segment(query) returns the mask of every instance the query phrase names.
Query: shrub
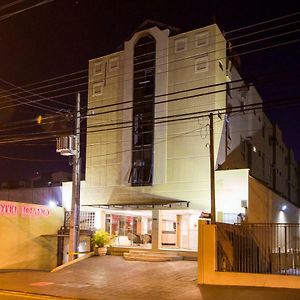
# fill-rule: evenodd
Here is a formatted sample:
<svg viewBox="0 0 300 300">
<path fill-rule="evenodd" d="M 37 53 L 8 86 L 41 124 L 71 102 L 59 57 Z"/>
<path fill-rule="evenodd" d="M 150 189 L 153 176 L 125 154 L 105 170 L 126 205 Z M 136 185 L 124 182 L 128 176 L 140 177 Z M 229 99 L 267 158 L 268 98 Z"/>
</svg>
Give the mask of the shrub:
<svg viewBox="0 0 300 300">
<path fill-rule="evenodd" d="M 92 236 L 91 240 L 93 247 L 104 247 L 109 246 L 113 239 L 112 237 L 109 233 L 102 229 L 95 231 Z"/>
</svg>

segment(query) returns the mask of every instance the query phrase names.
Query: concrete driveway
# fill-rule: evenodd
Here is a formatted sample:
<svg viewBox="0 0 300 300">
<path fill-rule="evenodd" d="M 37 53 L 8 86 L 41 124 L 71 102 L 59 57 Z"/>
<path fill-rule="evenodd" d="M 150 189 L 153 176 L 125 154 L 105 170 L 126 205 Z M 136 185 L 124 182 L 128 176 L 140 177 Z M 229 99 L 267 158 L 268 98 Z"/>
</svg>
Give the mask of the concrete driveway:
<svg viewBox="0 0 300 300">
<path fill-rule="evenodd" d="M 63 297 L 69 297 L 77 299 L 104 299 L 174 299 L 233 300 L 251 300 L 255 299 L 272 300 L 282 299 L 287 300 L 300 300 L 300 290 L 275 289 L 263 288 L 207 286 L 199 288 L 197 284 L 197 261 L 151 262 L 126 261 L 122 257 L 114 256 L 105 256 L 103 257 L 91 257 L 54 273 L 25 271 L 23 272 L 0 272 L 0 289 L 19 291 L 44 295 L 53 295 Z"/>
</svg>

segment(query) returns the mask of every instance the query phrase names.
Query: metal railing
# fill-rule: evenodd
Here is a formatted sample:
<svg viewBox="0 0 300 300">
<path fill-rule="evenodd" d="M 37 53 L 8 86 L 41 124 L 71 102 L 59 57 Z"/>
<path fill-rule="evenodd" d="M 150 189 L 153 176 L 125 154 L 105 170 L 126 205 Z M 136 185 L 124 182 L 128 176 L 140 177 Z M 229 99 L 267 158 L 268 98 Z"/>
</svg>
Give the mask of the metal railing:
<svg viewBox="0 0 300 300">
<path fill-rule="evenodd" d="M 300 224 L 292 224 L 274 223 L 270 224 L 262 223 L 253 223 L 236 225 L 221 223 L 216 223 L 216 230 L 217 252 L 217 270 L 220 271 L 256 273 L 282 274 L 291 275 L 300 275 Z"/>
</svg>

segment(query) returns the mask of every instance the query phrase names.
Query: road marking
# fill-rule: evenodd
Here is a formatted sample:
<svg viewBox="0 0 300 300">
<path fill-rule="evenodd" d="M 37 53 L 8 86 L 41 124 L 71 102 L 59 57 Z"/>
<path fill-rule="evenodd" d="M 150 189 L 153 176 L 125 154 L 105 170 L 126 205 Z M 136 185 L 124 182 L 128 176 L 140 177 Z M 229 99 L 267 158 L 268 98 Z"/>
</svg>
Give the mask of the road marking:
<svg viewBox="0 0 300 300">
<path fill-rule="evenodd" d="M 66 300 L 73 300 L 76 298 L 70 298 L 51 296 L 39 294 L 34 294 L 22 292 L 10 291 L 4 290 L 0 290 L 0 295 L 7 296 L 11 296 L 24 298 L 33 299 L 39 299 L 44 300 L 42 299 L 49 300 L 57 299 Z"/>
<path fill-rule="evenodd" d="M 56 284 L 53 282 L 35 282 L 28 285 L 35 286 L 46 286 Z"/>
</svg>

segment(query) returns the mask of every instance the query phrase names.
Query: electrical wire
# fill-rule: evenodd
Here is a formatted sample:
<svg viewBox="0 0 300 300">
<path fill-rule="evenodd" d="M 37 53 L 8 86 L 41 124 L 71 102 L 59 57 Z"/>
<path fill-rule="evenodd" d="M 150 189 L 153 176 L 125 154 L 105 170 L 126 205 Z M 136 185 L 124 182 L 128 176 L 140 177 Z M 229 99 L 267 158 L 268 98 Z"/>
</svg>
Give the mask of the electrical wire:
<svg viewBox="0 0 300 300">
<path fill-rule="evenodd" d="M 21 3 L 26 1 L 28 0 L 16 0 L 16 1 L 0 6 L 0 11 L 3 10 L 7 9 L 8 8 Z"/>
<path fill-rule="evenodd" d="M 221 90 L 203 93 L 179 98 L 171 99 L 165 101 L 155 102 L 154 105 L 158 105 L 164 103 L 182 100 L 188 99 L 196 97 L 206 96 L 212 94 L 223 92 L 230 90 L 230 91 L 241 88 L 241 86 L 233 87 Z M 5 128 L 0 131 L 15 130 L 29 128 L 37 125 L 31 123 L 36 121 L 34 118 L 28 121 L 29 126 L 23 126 L 27 123 L 20 121 L 15 123 L 18 127 L 9 126 L 11 127 L 6 126 Z M 65 118 L 60 120 L 53 116 L 43 117 L 43 125 L 47 125 L 55 123 L 65 122 Z M 199 89 L 208 88 L 213 88 L 221 86 L 226 84 L 226 82 L 221 82 L 223 83 L 214 84 L 202 87 L 185 90 L 184 89 L 184 93 L 195 91 Z M 156 98 L 164 96 L 169 96 L 178 94 L 183 92 L 182 91 L 178 92 L 174 92 L 166 94 L 161 95 L 157 95 Z M 95 115 L 99 114 L 103 114 L 115 112 L 124 110 L 123 108 L 118 110 L 112 110 L 104 112 L 99 113 L 95 113 Z M 256 81 L 259 81 L 260 78 L 265 78 L 266 76 L 275 75 L 272 72 L 271 74 L 256 76 Z M 235 83 L 244 82 L 243 78 L 230 83 Z M 145 101 L 139 101 L 141 102 L 136 102 L 136 104 L 141 104 Z M 97 125 L 92 125 L 88 127 L 97 127 Z M 125 109 L 132 109 L 132 107 L 128 107 Z M 107 105 L 105 107 L 109 107 L 112 105 Z M 252 85 L 249 83 L 248 87 Z M 103 105 L 102 107 L 97 107 L 103 109 Z M 50 122 L 48 120 L 54 120 Z M 17 125 L 22 125 L 21 127 Z M 264 80 L 264 84 L 266 83 Z M 84 116 L 81 118 L 85 118 Z"/>
<path fill-rule="evenodd" d="M 41 2 L 30 6 L 22 9 L 17 10 L 19 11 L 13 11 L 15 12 L 8 13 L 4 15 L 0 16 L 0 21 L 6 20 L 7 19 L 11 17 L 24 12 L 40 6 L 51 3 L 52 2 L 56 0 L 45 0 Z"/>
<path fill-rule="evenodd" d="M 243 53 L 239 54 L 239 56 L 242 55 L 251 53 L 256 52 L 259 50 L 269 49 L 270 48 L 274 48 L 275 46 L 279 46 L 288 44 L 293 42 L 297 42 L 300 40 L 298 39 L 299 40 L 290 41 L 282 43 L 276 44 L 278 45 L 273 45 L 266 47 L 265 47 L 258 49 L 247 51 Z M 38 102 L 42 101 L 40 99 L 38 100 L 30 101 L 23 104 L 34 102 Z M 12 105 L 10 106 L 2 107 L 2 109 L 9 107 L 13 107 Z M 45 99 L 50 100 L 54 98 L 55 97 L 52 97 L 48 98 Z M 231 57 L 235 56 L 237 55 L 230 55 L 232 56 Z M 228 56 L 226 57 L 230 57 L 230 56 Z M 172 71 L 174 71 L 173 69 Z"/>
<path fill-rule="evenodd" d="M 263 25 L 276 21 L 291 17 L 298 16 L 300 13 L 300 11 L 299 11 L 289 14 L 274 18 L 268 20 L 245 26 L 225 32 L 224 35 L 229 34 L 243 30 L 251 28 L 258 26 Z"/>
<path fill-rule="evenodd" d="M 39 95 L 37 95 L 31 92 L 27 91 L 20 87 L 18 87 L 15 85 L 5 80 L 0 78 L 0 81 L 18 88 L 23 90 L 23 92 L 29 93 L 33 95 L 33 96 L 37 96 L 41 98 L 33 101 L 29 100 L 29 98 L 22 96 L 21 96 L 17 99 L 14 98 L 11 100 L 18 101 L 20 97 L 21 98 L 29 101 L 27 102 L 22 102 L 22 104 L 31 106 L 32 101 L 34 103 L 36 103 L 44 100 L 50 100 L 48 99 L 43 97 Z M 56 110 L 49 106 L 44 104 L 39 104 L 38 106 L 36 105 L 34 106 L 43 110 L 48 111 L 59 114 L 62 114 L 61 109 L 57 110 L 59 109 Z M 55 102 L 61 104 L 63 104 L 60 102 L 56 102 L 55 100 L 51 100 L 49 101 Z M 3 110 L 3 107 L 2 108 Z"/>
<path fill-rule="evenodd" d="M 291 16 L 289 15 L 281 17 L 280 18 L 280 19 Z M 234 39 L 238 38 L 242 38 L 243 36 L 239 37 L 237 37 Z M 237 47 L 240 45 L 235 45 L 237 46 L 233 46 L 233 47 Z M 297 13 L 293 14 L 291 15 L 297 15 Z M 286 24 L 281 25 L 284 26 L 286 26 Z M 275 26 L 275 28 L 278 28 L 278 26 Z M 254 26 L 255 26 L 255 24 L 251 24 Z M 253 34 L 255 33 L 250 33 Z M 259 32 L 261 32 L 260 30 Z M 287 34 L 286 32 L 285 34 Z M 274 35 L 273 37 L 275 37 Z"/>
<path fill-rule="evenodd" d="M 232 90 L 241 88 L 241 86 L 236 86 L 238 87 L 232 87 L 228 89 L 223 89 L 221 90 L 198 94 L 193 95 L 189 96 L 181 97 L 164 101 L 154 103 L 154 104 L 158 104 L 176 101 L 184 100 L 196 97 L 206 96 L 211 94 L 215 94 L 221 92 L 225 92 L 229 90 Z M 7 132 L 13 130 L 24 129 L 36 126 L 36 124 L 30 124 L 24 127 L 24 122 L 17 122 L 15 127 L 9 127 L 7 126 L 1 130 L 0 128 L 0 132 Z M 56 123 L 65 122 L 65 118 L 61 119 L 62 120 L 57 119 L 57 118 L 53 120 L 54 116 L 44 117 L 43 124 L 46 125 L 52 124 Z M 107 124 L 96 124 L 88 126 L 88 128 L 92 128 L 102 126 L 107 126 Z M 97 114 L 113 113 L 111 112 L 121 111 L 125 109 L 118 109 L 120 110 L 112 110 L 104 112 L 99 113 Z M 226 83 L 224 82 L 225 83 L 220 83 L 212 85 L 206 86 L 205 85 L 205 88 L 210 87 L 214 87 L 218 86 L 223 85 Z M 162 96 L 168 96 L 176 94 L 178 94 L 178 92 L 173 92 L 175 93 L 171 93 L 157 96 L 157 97 Z M 256 80 L 258 81 L 259 78 L 264 78 L 267 76 L 265 75 L 261 75 L 263 76 L 258 76 Z M 241 82 L 243 82 L 242 78 L 241 80 L 232 81 L 232 83 Z M 193 91 L 199 88 L 194 88 L 196 89 L 186 90 L 183 92 Z M 29 120 L 30 123 L 31 123 L 36 120 Z M 132 107 L 127 107 L 126 109 L 132 109 Z M 119 125 L 125 122 L 120 122 L 122 123 L 116 123 Z M 137 104 L 143 103 L 142 101 Z M 271 73 L 272 76 L 275 73 Z M 204 87 L 199 87 L 201 88 L 199 89 L 204 88 Z M 23 126 L 18 126 L 18 125 L 22 125 Z M 206 104 L 203 106 L 207 106 Z M 251 86 L 250 84 L 248 87 Z M 270 75 L 269 73 L 268 76 Z M 102 108 L 104 107 L 99 107 Z"/>
<path fill-rule="evenodd" d="M 0 159 L 16 160 L 18 161 L 37 162 L 47 163 L 52 162 L 57 162 L 61 160 L 59 159 L 54 160 L 38 159 L 31 159 L 27 158 L 15 157 L 4 156 L 0 155 Z"/>
<path fill-rule="evenodd" d="M 154 125 L 173 122 L 177 122 L 179 121 L 197 119 L 205 117 L 209 117 L 209 114 L 212 113 L 215 115 L 226 114 L 228 107 L 223 108 L 206 110 L 202 111 L 180 114 L 170 116 L 162 117 L 158 117 L 154 118 L 155 122 Z M 257 103 L 249 104 L 241 106 L 235 106 L 231 107 L 231 112 L 237 112 L 241 113 L 249 110 L 262 109 L 267 106 L 269 108 L 281 106 L 294 105 L 291 101 L 299 100 L 299 97 L 289 98 L 279 99 L 270 103 L 265 104 L 261 103 Z M 132 121 L 123 121 L 125 122 L 100 125 L 97 126 L 99 127 L 118 126 L 118 127 L 113 127 L 101 129 L 87 131 L 87 134 L 96 133 L 104 131 L 118 130 L 128 128 L 132 128 L 133 126 Z M 51 131 L 52 137 L 60 133 L 65 132 L 64 130 L 62 131 L 58 130 L 56 131 Z M 146 125 L 153 124 L 152 122 L 145 122 L 141 125 Z M 24 134 L 25 136 L 32 135 L 38 137 L 38 134 Z M 2 140 L 2 144 L 8 141 L 12 143 L 12 140 Z M 24 136 L 22 134 L 18 134 L 16 137 Z M 26 141 L 31 139 L 27 137 Z M 287 103 L 288 100 L 292 103 Z M 129 123 L 131 125 L 125 125 Z M 299 105 L 297 102 L 296 105 Z M 240 109 L 243 108 L 243 111 Z M 119 126 L 118 125 L 123 125 Z"/>
</svg>

